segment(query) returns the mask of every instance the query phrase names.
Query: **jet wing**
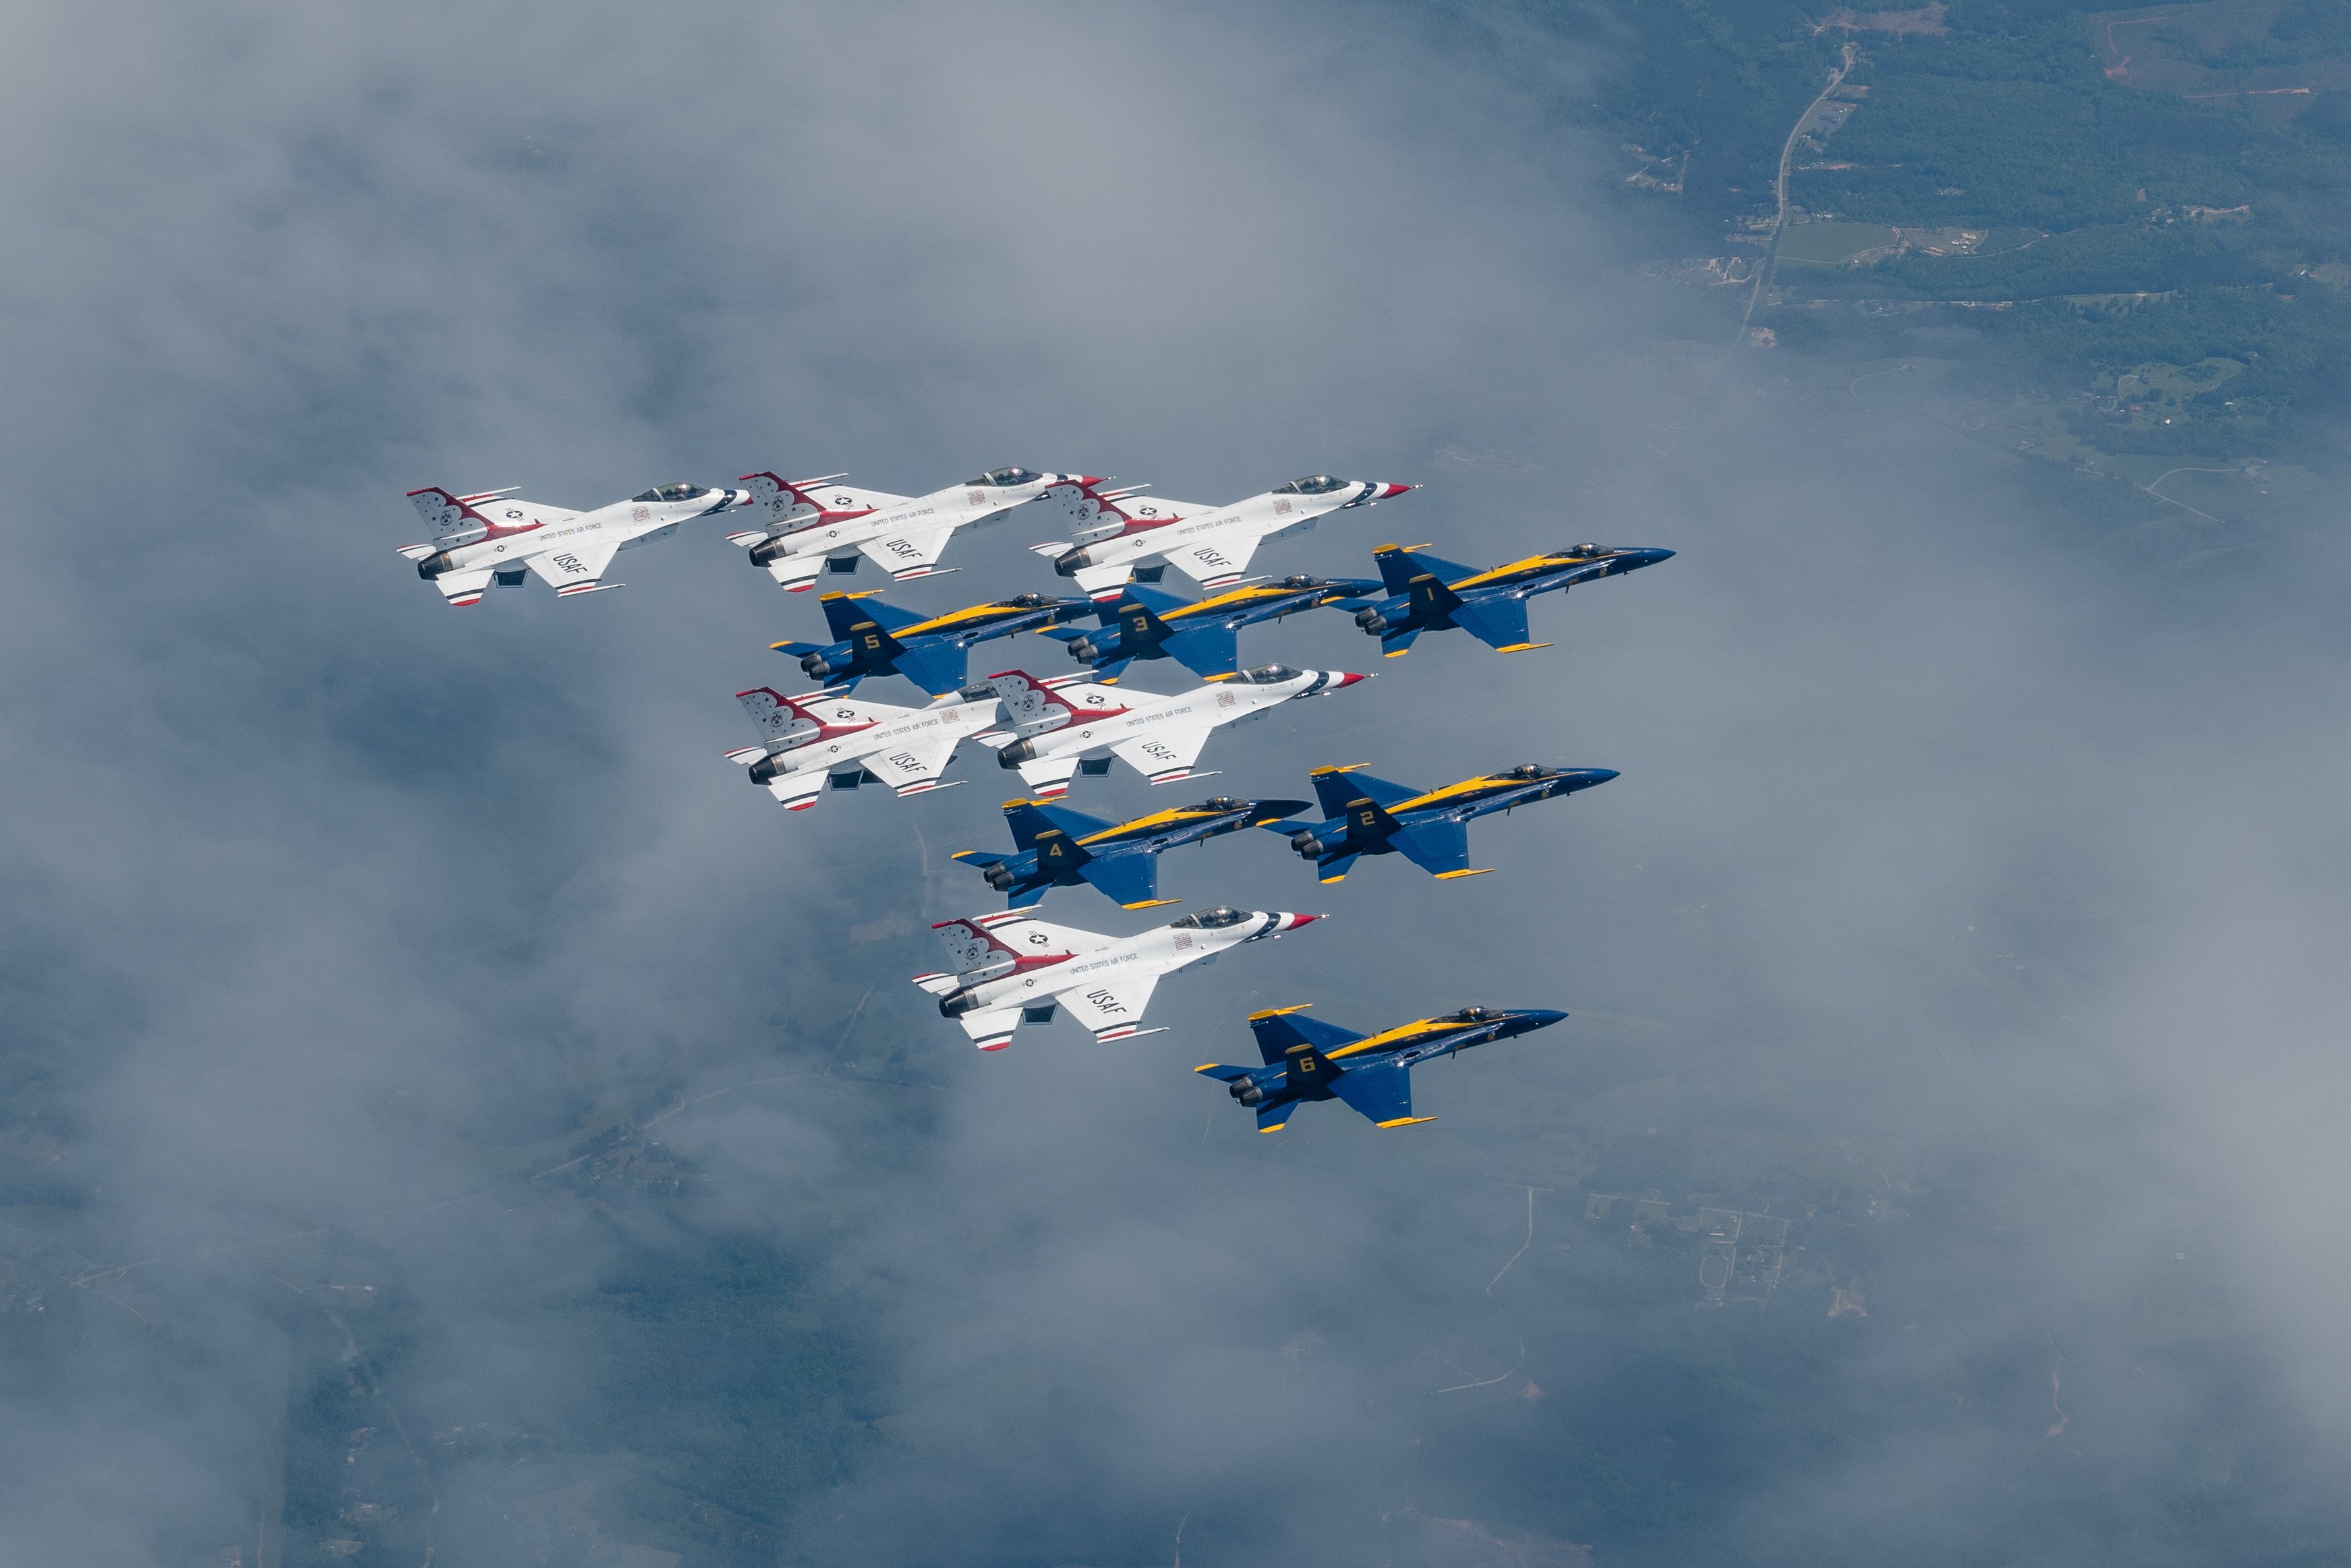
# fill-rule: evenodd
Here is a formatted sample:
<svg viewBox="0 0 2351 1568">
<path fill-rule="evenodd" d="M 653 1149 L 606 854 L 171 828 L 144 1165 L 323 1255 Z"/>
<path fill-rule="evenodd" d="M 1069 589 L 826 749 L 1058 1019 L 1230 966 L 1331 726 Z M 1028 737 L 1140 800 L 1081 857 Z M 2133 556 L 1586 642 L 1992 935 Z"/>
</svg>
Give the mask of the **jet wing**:
<svg viewBox="0 0 2351 1568">
<path fill-rule="evenodd" d="M 1409 1069 L 1399 1062 L 1388 1062 L 1348 1069 L 1339 1073 L 1331 1082 L 1331 1091 L 1348 1105 L 1383 1128 L 1432 1121 L 1435 1117 L 1416 1117 L 1412 1114 Z"/>
<path fill-rule="evenodd" d="M 766 785 L 771 795 L 789 810 L 803 810 L 812 808 L 820 799 L 829 779 L 828 770 L 819 768 L 812 768 L 802 771 L 778 775 Z"/>
<path fill-rule="evenodd" d="M 1514 597 L 1501 597 L 1457 604 L 1449 612 L 1454 622 L 1500 652 L 1525 651 L 1552 644 L 1530 643 L 1527 601 Z"/>
<path fill-rule="evenodd" d="M 952 760 L 960 736 L 944 733 L 872 754 L 862 758 L 862 767 L 902 796 L 942 788 L 941 776 Z"/>
<path fill-rule="evenodd" d="M 1259 539 L 1255 536 L 1238 534 L 1215 542 L 1199 542 L 1168 550 L 1164 559 L 1207 589 L 1221 588 L 1238 580 L 1245 572 Z"/>
<path fill-rule="evenodd" d="M 1149 906 L 1161 902 L 1156 896 L 1156 854 L 1135 852 L 1090 860 L 1079 867 L 1079 875 L 1123 906 L 1131 909 Z"/>
<path fill-rule="evenodd" d="M 570 596 L 594 591 L 605 586 L 600 580 L 610 568 L 620 547 L 618 541 L 594 543 L 547 551 L 530 556 L 525 564 L 557 591 L 559 596 Z"/>
<path fill-rule="evenodd" d="M 1400 827 L 1389 836 L 1388 842 L 1393 848 L 1423 869 L 1443 879 L 1482 873 L 1468 868 L 1466 824 L 1438 818 Z"/>
<path fill-rule="evenodd" d="M 1056 994 L 1056 1000 L 1069 1009 L 1072 1018 L 1093 1031 L 1098 1041 L 1107 1041 L 1133 1037 L 1141 1032 L 1140 1020 L 1159 977 L 1141 976 L 1100 985 L 1089 986 Z"/>
<path fill-rule="evenodd" d="M 858 546 L 859 550 L 902 581 L 939 573 L 935 563 L 952 538 L 956 528 L 947 526 L 868 540 Z"/>
<path fill-rule="evenodd" d="M 1119 743 L 1112 747 L 1113 755 L 1145 775 L 1154 785 L 1176 781 L 1190 776 L 1214 727 L 1205 723 L 1179 727 L 1173 727 Z"/>
<path fill-rule="evenodd" d="M 962 687 L 967 674 L 967 657 L 965 650 L 944 639 L 934 641 L 917 637 L 914 645 L 904 648 L 895 657 L 893 666 L 897 674 L 908 679 L 934 696 L 943 696 Z"/>
<path fill-rule="evenodd" d="M 1055 800 L 1066 795 L 1071 779 L 1077 772 L 1081 758 L 1072 754 L 1019 764 L 1018 772 L 1031 794 L 1041 800 Z"/>
</svg>

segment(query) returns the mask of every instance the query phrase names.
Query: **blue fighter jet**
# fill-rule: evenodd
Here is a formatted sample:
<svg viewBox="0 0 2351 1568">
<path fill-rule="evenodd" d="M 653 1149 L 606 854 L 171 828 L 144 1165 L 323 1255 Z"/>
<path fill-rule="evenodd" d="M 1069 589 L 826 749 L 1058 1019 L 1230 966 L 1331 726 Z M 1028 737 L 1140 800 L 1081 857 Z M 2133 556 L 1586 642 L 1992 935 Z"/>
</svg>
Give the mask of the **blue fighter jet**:
<svg viewBox="0 0 2351 1568">
<path fill-rule="evenodd" d="M 1309 774 L 1327 820 L 1316 825 L 1296 821 L 1262 823 L 1270 831 L 1288 834 L 1293 850 L 1315 863 L 1321 882 L 1336 883 L 1344 877 L 1359 855 L 1397 852 L 1443 881 L 1484 873 L 1492 869 L 1468 867 L 1466 823 L 1475 818 L 1596 786 L 1619 777 L 1615 771 L 1603 768 L 1561 769 L 1531 764 L 1423 791 L 1358 773 L 1360 765 L 1312 768 Z"/>
<path fill-rule="evenodd" d="M 1204 1063 L 1195 1071 L 1226 1082 L 1232 1099 L 1254 1110 L 1259 1133 L 1281 1131 L 1300 1103 L 1337 1098 L 1384 1129 L 1433 1121 L 1436 1117 L 1413 1115 L 1409 1070 L 1417 1061 L 1542 1029 L 1569 1016 L 1549 1009 L 1501 1009 L 1470 1006 L 1444 1017 L 1420 1019 L 1370 1036 L 1297 1017 L 1301 1006 L 1252 1013 L 1249 1019 L 1264 1061 L 1260 1068 Z"/>
<path fill-rule="evenodd" d="M 982 869 L 990 886 L 1008 894 L 1008 908 L 1018 909 L 1035 905 L 1051 887 L 1090 883 L 1126 908 L 1138 909 L 1176 901 L 1156 898 L 1157 855 L 1163 851 L 1278 820 L 1305 807 L 1304 801 L 1278 800 L 1257 801 L 1217 797 L 1186 807 L 1160 811 L 1115 825 L 1065 807 L 1026 800 L 1007 801 L 1002 810 L 1018 848 L 1011 856 L 967 849 L 952 858 Z"/>
<path fill-rule="evenodd" d="M 1461 628 L 1504 653 L 1551 646 L 1529 642 L 1527 598 L 1633 570 L 1671 559 L 1675 551 L 1652 548 L 1623 549 L 1586 543 L 1479 571 L 1392 544 L 1380 547 L 1374 553 L 1389 598 L 1358 611 L 1355 622 L 1368 633 L 1380 638 L 1384 656 L 1401 656 L 1424 631 Z"/>
<path fill-rule="evenodd" d="M 900 674 L 935 697 L 962 688 L 967 674 L 967 650 L 978 643 L 1065 622 L 1096 611 L 1092 600 L 1027 594 L 927 617 L 883 604 L 867 593 L 827 592 L 820 599 L 835 642 L 829 645 L 787 641 L 770 645 L 776 651 L 798 657 L 809 678 L 846 690 L 866 676 Z"/>
<path fill-rule="evenodd" d="M 1171 657 L 1205 679 L 1236 673 L 1238 629 L 1331 603 L 1352 609 L 1384 596 L 1383 583 L 1369 580 L 1327 580 L 1303 574 L 1236 588 L 1196 602 L 1142 583 L 1129 583 L 1116 601 L 1099 606 L 1097 631 L 1062 626 L 1041 633 L 1066 643 L 1074 659 L 1092 666 L 1104 678 L 1114 677 L 1133 660 Z"/>
</svg>

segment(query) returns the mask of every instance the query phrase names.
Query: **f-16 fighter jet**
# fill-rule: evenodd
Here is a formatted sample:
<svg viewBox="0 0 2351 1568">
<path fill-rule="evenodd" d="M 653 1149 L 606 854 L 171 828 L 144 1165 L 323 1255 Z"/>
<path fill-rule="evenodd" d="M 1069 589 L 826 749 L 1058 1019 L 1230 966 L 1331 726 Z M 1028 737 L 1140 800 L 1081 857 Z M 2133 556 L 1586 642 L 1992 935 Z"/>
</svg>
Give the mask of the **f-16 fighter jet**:
<svg viewBox="0 0 2351 1568">
<path fill-rule="evenodd" d="M 1328 820 L 1318 824 L 1282 821 L 1261 825 L 1288 836 L 1294 851 L 1314 863 L 1322 883 L 1336 883 L 1344 877 L 1359 855 L 1398 852 L 1442 881 L 1481 874 L 1492 869 L 1468 867 L 1466 823 L 1475 818 L 1593 787 L 1619 776 L 1605 768 L 1563 769 L 1530 765 L 1423 791 L 1358 774 L 1359 766 L 1314 768 L 1309 774 Z"/>
<path fill-rule="evenodd" d="M 770 644 L 775 651 L 799 656 L 803 672 L 811 679 L 848 689 L 868 675 L 902 674 L 935 697 L 960 689 L 967 680 L 967 651 L 977 643 L 1055 624 L 1093 612 L 1091 600 L 1024 594 L 928 618 L 887 605 L 873 597 L 879 590 L 860 593 L 827 592 L 820 598 L 835 642 L 829 645 L 788 641 Z"/>
<path fill-rule="evenodd" d="M 1339 1099 L 1383 1129 L 1434 1121 L 1436 1117 L 1413 1115 L 1409 1071 L 1416 1062 L 1548 1027 L 1569 1015 L 1546 1009 L 1495 1009 L 1473 1005 L 1444 1017 L 1420 1019 L 1370 1036 L 1295 1016 L 1301 1008 L 1275 1009 L 1249 1016 L 1265 1064 L 1258 1068 L 1205 1063 L 1195 1071 L 1225 1082 L 1234 1100 L 1254 1110 L 1259 1133 L 1281 1131 L 1300 1103 Z"/>
<path fill-rule="evenodd" d="M 1294 930 L 1322 916 L 1279 912 L 1246 912 L 1221 905 L 1192 914 L 1136 936 L 1118 938 L 1047 924 L 1018 911 L 1009 911 L 941 923 L 937 927 L 956 971 L 915 976 L 913 982 L 938 998 L 941 1015 L 956 1020 L 982 1051 L 1003 1049 L 1021 1022 L 1050 1023 L 1059 1004 L 1102 1042 L 1162 1031 L 1139 1028 L 1155 983 L 1165 976 L 1207 962 L 1231 946 Z"/>
<path fill-rule="evenodd" d="M 807 591 L 820 572 L 854 573 L 861 553 L 902 580 L 935 574 L 938 558 L 956 530 L 996 520 L 1011 509 L 1050 495 L 1075 507 L 1099 478 L 1048 474 L 1016 466 L 987 471 L 962 484 L 914 497 L 841 486 L 837 476 L 793 482 L 767 472 L 744 476 L 766 518 L 765 528 L 727 535 L 789 591 Z"/>
<path fill-rule="evenodd" d="M 1162 559 L 1209 590 L 1238 583 L 1259 544 L 1310 528 L 1320 517 L 1334 510 L 1369 506 L 1416 488 L 1410 485 L 1340 479 L 1314 474 L 1226 507 L 1199 505 L 1119 491 L 1085 493 L 1064 498 L 1072 520 L 1082 525 L 1071 541 L 1031 546 L 1035 552 L 1054 558 L 1054 569 L 1092 596 L 1106 597 L 1129 580 L 1138 564 Z"/>
<path fill-rule="evenodd" d="M 985 738 L 1000 746 L 998 759 L 1003 768 L 1017 768 L 1032 793 L 1046 800 L 1061 797 L 1082 765 L 1089 774 L 1106 773 L 1112 758 L 1125 762 L 1156 785 L 1188 778 L 1214 728 L 1260 716 L 1283 702 L 1345 688 L 1371 678 L 1361 674 L 1295 670 L 1281 664 L 1266 664 L 1182 693 L 1163 695 L 1088 682 L 1078 676 L 1042 679 L 1015 669 L 990 676 L 990 684 L 1004 704 L 1007 727 Z"/>
<path fill-rule="evenodd" d="M 996 721 L 998 705 L 992 695 L 968 702 L 950 697 L 918 709 L 859 701 L 829 691 L 791 697 L 762 686 L 737 695 L 764 736 L 763 744 L 727 752 L 728 759 L 748 766 L 750 779 L 765 788 L 789 810 L 813 808 L 830 779 L 833 789 L 854 789 L 868 780 L 889 785 L 902 797 L 936 789 L 959 744 Z"/>
<path fill-rule="evenodd" d="M 1162 851 L 1277 821 L 1304 808 L 1307 802 L 1278 800 L 1255 801 L 1217 797 L 1186 807 L 1157 812 L 1115 824 L 1062 807 L 1025 800 L 1007 801 L 1002 810 L 1018 848 L 1010 856 L 976 850 L 958 851 L 952 858 L 982 870 L 990 886 L 1007 893 L 1008 909 L 1034 906 L 1051 887 L 1090 883 L 1129 910 L 1176 902 L 1156 897 L 1157 856 Z"/>
<path fill-rule="evenodd" d="M 1552 646 L 1530 642 L 1525 601 L 1531 596 L 1634 570 L 1671 559 L 1676 551 L 1652 548 L 1623 549 L 1586 543 L 1479 571 L 1392 544 L 1380 547 L 1374 554 L 1390 598 L 1357 612 L 1356 622 L 1366 632 L 1380 637 L 1384 656 L 1401 656 L 1422 632 L 1460 627 L 1504 653 Z"/>
<path fill-rule="evenodd" d="M 1328 604 L 1349 606 L 1385 596 L 1383 584 L 1370 580 L 1331 580 L 1294 574 L 1282 580 L 1241 586 L 1196 602 L 1140 584 L 1129 584 L 1114 603 L 1105 603 L 1099 611 L 1100 628 L 1094 632 L 1065 627 L 1042 633 L 1066 643 L 1072 655 L 1105 678 L 1115 677 L 1134 659 L 1173 658 L 1201 677 L 1230 675 L 1237 670 L 1237 632 L 1241 627 Z"/>
<path fill-rule="evenodd" d="M 451 606 L 475 605 L 492 584 L 518 587 L 534 572 L 566 598 L 622 585 L 601 581 L 618 551 L 669 537 L 685 520 L 752 504 L 750 492 L 677 483 L 656 486 L 628 500 L 581 514 L 523 499 L 512 488 L 462 497 L 435 486 L 408 493 L 419 514 L 437 535 L 432 543 L 399 547 L 399 554 L 415 563 L 420 577 L 435 584 Z"/>
</svg>

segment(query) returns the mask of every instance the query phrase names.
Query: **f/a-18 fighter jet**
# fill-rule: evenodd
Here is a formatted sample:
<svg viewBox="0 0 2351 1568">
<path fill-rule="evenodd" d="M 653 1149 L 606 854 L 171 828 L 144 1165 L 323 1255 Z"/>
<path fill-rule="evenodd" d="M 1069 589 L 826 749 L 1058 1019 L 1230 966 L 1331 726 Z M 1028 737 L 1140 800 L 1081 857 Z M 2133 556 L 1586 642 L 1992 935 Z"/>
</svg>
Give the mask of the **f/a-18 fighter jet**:
<svg viewBox="0 0 2351 1568">
<path fill-rule="evenodd" d="M 1548 1027 L 1569 1015 L 1547 1009 L 1500 1009 L 1471 1006 L 1443 1017 L 1420 1019 L 1370 1036 L 1298 1017 L 1299 1006 L 1253 1013 L 1249 1019 L 1264 1061 L 1259 1068 L 1206 1063 L 1195 1071 L 1225 1082 L 1233 1099 L 1255 1112 L 1259 1133 L 1281 1131 L 1300 1103 L 1339 1099 L 1383 1129 L 1434 1121 L 1436 1117 L 1413 1115 L 1409 1069 L 1419 1061 Z"/>
<path fill-rule="evenodd" d="M 1190 806 L 1154 813 L 1115 824 L 1063 807 L 1026 800 L 1007 801 L 1002 810 L 1017 847 L 1010 856 L 975 850 L 958 851 L 952 858 L 982 870 L 989 886 L 1007 893 L 1008 909 L 1034 906 L 1051 887 L 1090 883 L 1128 910 L 1174 902 L 1156 897 L 1157 856 L 1163 851 L 1280 820 L 1307 806 L 1299 800 L 1239 800 L 1218 796 Z"/>
<path fill-rule="evenodd" d="M 848 689 L 868 675 L 901 674 L 935 697 L 962 688 L 967 674 L 967 651 L 977 643 L 1056 624 L 1093 612 L 1091 600 L 1026 594 L 927 617 L 881 603 L 874 590 L 864 593 L 826 592 L 820 599 L 835 642 L 828 645 L 789 641 L 770 644 L 773 650 L 798 657 L 809 678 Z"/>
<path fill-rule="evenodd" d="M 1129 583 L 1115 602 L 1102 604 L 1095 631 L 1064 627 L 1042 633 L 1065 643 L 1072 655 L 1105 679 L 1117 676 L 1132 660 L 1173 658 L 1200 677 L 1232 675 L 1237 670 L 1237 632 L 1239 628 L 1331 603 L 1350 607 L 1384 596 L 1384 584 L 1369 580 L 1332 580 L 1296 574 L 1282 580 L 1245 585 L 1195 602 L 1142 584 Z"/>
<path fill-rule="evenodd" d="M 1615 771 L 1603 768 L 1561 769 L 1531 764 L 1423 791 L 1360 774 L 1358 766 L 1314 768 L 1309 774 L 1327 820 L 1318 824 L 1280 821 L 1261 825 L 1288 836 L 1294 851 L 1315 864 L 1321 881 L 1334 883 L 1345 876 L 1359 855 L 1399 853 L 1442 881 L 1481 874 L 1492 869 L 1468 867 L 1466 825 L 1469 820 L 1596 786 L 1619 777 Z"/>
<path fill-rule="evenodd" d="M 956 972 L 918 975 L 912 981 L 937 998 L 941 1015 L 957 1021 L 980 1051 L 1002 1050 L 1021 1022 L 1049 1023 L 1060 1005 L 1102 1042 L 1162 1031 L 1139 1028 L 1155 983 L 1166 975 L 1208 962 L 1228 947 L 1295 930 L 1322 916 L 1282 912 L 1242 911 L 1221 905 L 1191 914 L 1134 936 L 1115 937 L 1048 924 L 1015 910 L 940 923 L 937 927 Z"/>
<path fill-rule="evenodd" d="M 622 585 L 601 581 L 618 551 L 668 538 L 683 521 L 752 504 L 750 492 L 675 482 L 582 514 L 524 499 L 513 489 L 459 496 L 436 486 L 408 493 L 422 519 L 436 531 L 433 543 L 399 547 L 399 554 L 415 563 L 419 577 L 434 583 L 451 606 L 475 605 L 492 584 L 517 588 L 534 572 L 565 598 Z"/>
<path fill-rule="evenodd" d="M 1006 727 L 982 738 L 999 747 L 998 761 L 1006 768 L 1017 768 L 1031 793 L 1047 800 L 1061 797 L 1081 768 L 1090 775 L 1107 773 L 1112 758 L 1125 762 L 1157 786 L 1188 778 L 1214 728 L 1261 716 L 1283 702 L 1343 689 L 1371 678 L 1361 674 L 1297 670 L 1278 664 L 1263 665 L 1181 693 L 1163 695 L 1090 682 L 1078 675 L 1042 679 L 1019 670 L 998 673 L 989 681 L 1005 707 Z"/>
<path fill-rule="evenodd" d="M 747 548 L 750 559 L 789 591 L 807 591 L 820 572 L 852 573 L 862 554 L 902 580 L 939 573 L 936 561 L 956 530 L 996 520 L 1016 507 L 1050 495 L 1076 507 L 1100 477 L 1044 473 L 1015 465 L 985 472 L 960 485 L 913 497 L 842 486 L 839 475 L 792 482 L 768 471 L 744 476 L 756 503 L 766 514 L 766 527 L 728 535 L 729 540 Z"/>
<path fill-rule="evenodd" d="M 789 810 L 813 808 L 829 780 L 834 789 L 853 789 L 869 780 L 888 785 L 903 797 L 937 789 L 959 743 L 994 724 L 999 706 L 992 695 L 968 701 L 951 696 L 919 709 L 860 701 L 831 691 L 791 696 L 760 686 L 737 695 L 763 735 L 762 744 L 727 752 L 728 759 L 747 766 L 752 781 L 764 787 Z"/>
<path fill-rule="evenodd" d="M 1314 474 L 1226 507 L 1213 507 L 1139 495 L 1131 490 L 1096 492 L 1091 488 L 1062 498 L 1072 520 L 1081 525 L 1072 540 L 1031 546 L 1036 553 L 1054 558 L 1054 570 L 1095 597 L 1110 596 L 1145 562 L 1163 559 L 1211 591 L 1238 583 L 1258 545 L 1310 528 L 1319 517 L 1335 510 L 1370 506 L 1416 488 L 1410 485 L 1343 479 Z M 1145 567 L 1149 581 L 1158 575 Z"/>
<path fill-rule="evenodd" d="M 1422 632 L 1460 627 L 1504 653 L 1552 646 L 1529 641 L 1527 598 L 1627 572 L 1671 559 L 1676 551 L 1653 548 L 1619 548 L 1586 543 L 1479 571 L 1392 544 L 1379 547 L 1374 555 L 1390 598 L 1358 611 L 1356 623 L 1368 633 L 1380 638 L 1384 656 L 1402 656 Z"/>
</svg>

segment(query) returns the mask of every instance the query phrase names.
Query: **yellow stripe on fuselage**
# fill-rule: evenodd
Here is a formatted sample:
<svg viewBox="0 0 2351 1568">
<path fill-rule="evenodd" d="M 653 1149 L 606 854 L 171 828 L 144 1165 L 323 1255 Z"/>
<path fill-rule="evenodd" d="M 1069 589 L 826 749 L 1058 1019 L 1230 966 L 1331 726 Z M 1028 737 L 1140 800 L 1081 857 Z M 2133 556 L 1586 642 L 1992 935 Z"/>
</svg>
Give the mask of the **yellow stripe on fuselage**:
<svg viewBox="0 0 2351 1568">
<path fill-rule="evenodd" d="M 1082 845 L 1107 841 L 1164 827 L 1182 824 L 1219 816 L 1225 813 L 1180 809 L 1173 809 L 1134 820 L 1076 841 Z"/>
<path fill-rule="evenodd" d="M 1327 1055 L 1333 1059 L 1366 1052 L 1403 1049 L 1425 1039 L 1456 1031 L 1465 1027 L 1459 1023 L 1430 1019 L 1423 1019 L 1327 1051 Z"/>
<path fill-rule="evenodd" d="M 1457 592 L 1461 590 L 1562 569 L 1600 558 L 1588 558 L 1566 554 L 1547 554 L 1523 559 L 1480 572 L 1447 585 Z"/>
<path fill-rule="evenodd" d="M 1169 622 L 1207 614 L 1270 598 L 1296 593 L 1300 591 L 1267 585 L 1251 585 L 1233 590 L 1163 614 L 1161 619 Z"/>
<path fill-rule="evenodd" d="M 904 628 L 892 634 L 901 639 L 964 626 L 977 621 L 1010 618 L 1035 613 L 1033 609 L 1009 608 L 997 603 L 966 607 Z"/>
<path fill-rule="evenodd" d="M 1393 814 L 1430 806 L 1474 800 L 1540 780 L 1513 778 L 1506 776 L 1480 776 L 1445 786 L 1385 808 Z"/>
</svg>

